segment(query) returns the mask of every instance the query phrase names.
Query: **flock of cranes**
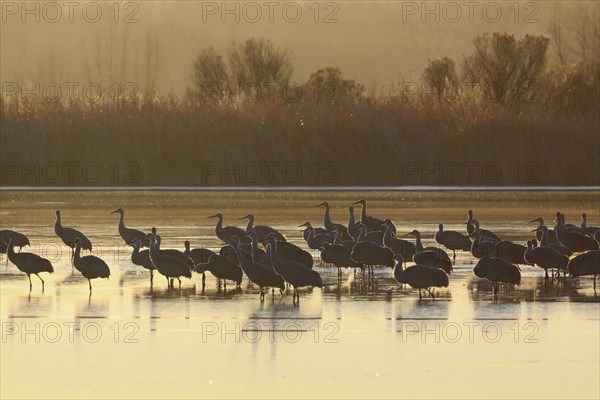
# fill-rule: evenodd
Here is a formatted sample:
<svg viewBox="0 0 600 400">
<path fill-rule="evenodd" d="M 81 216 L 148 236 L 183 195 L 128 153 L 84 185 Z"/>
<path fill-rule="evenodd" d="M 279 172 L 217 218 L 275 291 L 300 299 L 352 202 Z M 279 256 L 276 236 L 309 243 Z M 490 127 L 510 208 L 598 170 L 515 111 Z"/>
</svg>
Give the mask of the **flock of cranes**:
<svg viewBox="0 0 600 400">
<path fill-rule="evenodd" d="M 309 248 L 320 251 L 321 263 L 336 267 L 339 279 L 343 277 L 342 269 L 353 269 L 355 277 L 358 270 L 372 279 L 376 266 L 393 268 L 393 275 L 397 282 L 419 290 L 420 300 L 424 289 L 434 298 L 434 288 L 448 287 L 457 251 L 469 251 L 478 261 L 473 270 L 476 276 L 491 281 L 495 300 L 501 284 L 518 285 L 521 281 L 520 265 L 534 265 L 545 270 L 545 278 L 549 279 L 548 270 L 560 277 L 560 272 L 573 276 L 594 275 L 594 290 L 597 276 L 600 272 L 600 228 L 588 226 L 585 212 L 580 226 L 566 224 L 563 214 L 557 212 L 554 229 L 548 229 L 542 217 L 529 221 L 539 225 L 530 232 L 535 232 L 535 238 L 528 241 L 526 245 L 503 240 L 493 232 L 482 228 L 469 209 L 465 233 L 447 230 L 440 224 L 434 240 L 452 253 L 452 259 L 444 249 L 433 246 L 424 247 L 418 229 L 402 235 L 390 219 L 383 220 L 367 214 L 366 200 L 360 200 L 361 216 L 358 221 L 354 215 L 354 207 L 349 207 L 348 225 L 334 223 L 330 216 L 330 206 L 326 201 L 316 206 L 324 208 L 323 227 L 314 227 L 308 220 L 302 224 L 304 240 Z M 279 289 L 283 295 L 287 285 L 293 287 L 293 304 L 299 304 L 299 287 L 323 287 L 321 275 L 313 269 L 314 261 L 311 254 L 289 240 L 277 229 L 262 225 L 254 225 L 254 216 L 249 214 L 239 219 L 248 221 L 245 229 L 234 226 L 223 226 L 224 218 L 220 212 L 207 218 L 216 218 L 215 235 L 224 243 L 218 253 L 206 248 L 191 248 L 189 241 L 184 242 L 185 250 L 161 249 L 161 237 L 154 227 L 149 233 L 127 227 L 124 221 L 124 210 L 120 208 L 112 212 L 120 215 L 118 231 L 125 244 L 132 247 L 131 262 L 150 271 L 150 287 L 154 285 L 154 270 L 166 278 L 169 289 L 173 288 L 176 279 L 181 289 L 181 278 L 191 278 L 194 272 L 201 275 L 204 289 L 206 273 L 210 273 L 226 286 L 228 280 L 240 287 L 244 273 L 249 280 L 260 288 L 260 300 L 263 301 L 268 290 Z M 91 296 L 93 279 L 110 277 L 110 269 L 105 261 L 93 255 L 81 255 L 82 250 L 92 251 L 92 243 L 83 233 L 73 228 L 62 226 L 60 211 L 56 210 L 55 233 L 70 250 L 73 265 L 88 281 Z M 45 284 L 39 273 L 44 272 L 52 273 L 54 269 L 50 261 L 33 253 L 20 252 L 22 247 L 30 245 L 28 238 L 21 233 L 10 230 L 0 230 L 0 252 L 7 254 L 9 260 L 28 276 L 31 290 L 31 274 L 35 275 Z"/>
</svg>

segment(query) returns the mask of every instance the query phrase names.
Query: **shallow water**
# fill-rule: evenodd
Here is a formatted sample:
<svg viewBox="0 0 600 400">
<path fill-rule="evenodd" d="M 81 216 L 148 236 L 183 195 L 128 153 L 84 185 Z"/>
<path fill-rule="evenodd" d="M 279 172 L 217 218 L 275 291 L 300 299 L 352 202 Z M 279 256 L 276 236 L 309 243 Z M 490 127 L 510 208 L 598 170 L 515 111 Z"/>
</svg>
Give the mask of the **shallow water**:
<svg viewBox="0 0 600 400">
<path fill-rule="evenodd" d="M 2 398 L 25 397 L 148 398 L 181 397 L 416 398 L 451 397 L 599 398 L 600 394 L 600 289 L 595 293 L 590 277 L 544 282 L 542 270 L 524 266 L 521 286 L 501 292 L 498 302 L 493 302 L 490 284 L 473 276 L 473 258 L 460 253 L 448 288 L 436 291 L 437 299 L 419 301 L 417 291 L 399 287 L 389 269 L 377 269 L 373 283 L 347 271 L 338 286 L 335 269 L 315 267 L 323 276 L 324 289 L 301 290 L 300 307 L 293 307 L 291 296 L 268 295 L 263 305 L 258 301 L 258 289 L 244 279 L 241 290 L 217 288 L 217 281 L 209 276 L 203 293 L 199 275 L 183 282 L 181 291 L 167 289 L 165 280 L 158 275 L 151 291 L 148 272 L 133 265 L 117 231 L 118 216 L 109 212 L 123 206 L 127 226 L 146 230 L 155 225 L 163 238 L 163 248 L 183 248 L 183 240 L 190 240 L 193 247 L 220 247 L 214 235 L 214 220 L 204 217 L 222 211 L 226 225 L 244 225 L 236 219 L 252 211 L 257 223 L 278 227 L 292 242 L 303 245 L 298 225 L 307 220 L 321 226 L 323 210 L 313 206 L 325 200 L 330 201 L 333 221 L 347 223 L 347 205 L 365 196 L 371 215 L 392 218 L 400 234 L 418 228 L 429 246 L 438 223 L 443 222 L 446 229 L 464 230 L 467 209 L 472 208 L 484 228 L 491 229 L 507 240 L 525 241 L 533 235 L 527 221 L 542 215 L 550 225 L 556 210 L 566 213 L 567 222 L 578 224 L 581 211 L 587 211 L 590 225 L 600 226 L 600 203 L 598 191 L 534 192 L 282 192 L 24 192 L 0 191 L 0 226 L 27 233 L 33 246 L 25 249 L 50 257 L 57 272 L 43 275 L 47 288 L 42 294 L 39 279 L 32 277 L 33 291 L 29 294 L 27 277 L 11 264 L 0 263 L 0 317 L 2 324 L 0 368 Z M 61 208 L 63 225 L 77 227 L 93 241 L 95 253 L 111 266 L 111 279 L 93 281 L 93 294 L 89 296 L 86 280 L 70 268 L 69 251 L 54 234 L 54 211 Z"/>
</svg>

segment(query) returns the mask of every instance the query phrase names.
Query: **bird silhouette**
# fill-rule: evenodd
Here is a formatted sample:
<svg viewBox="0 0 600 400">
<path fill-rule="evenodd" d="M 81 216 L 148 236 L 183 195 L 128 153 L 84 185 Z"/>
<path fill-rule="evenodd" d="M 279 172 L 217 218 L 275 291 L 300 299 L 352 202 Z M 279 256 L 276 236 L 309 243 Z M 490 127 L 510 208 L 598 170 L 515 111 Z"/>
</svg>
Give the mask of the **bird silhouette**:
<svg viewBox="0 0 600 400">
<path fill-rule="evenodd" d="M 32 274 L 36 275 L 42 283 L 42 292 L 45 288 L 45 284 L 43 279 L 39 275 L 40 272 L 45 272 L 54 273 L 54 268 L 49 260 L 32 253 L 27 253 L 23 252 L 17 253 L 14 252 L 14 236 L 10 233 L 8 237 L 7 255 L 9 260 L 21 271 L 27 274 L 29 281 L 30 292 L 32 289 L 32 284 L 30 276 Z"/>
<path fill-rule="evenodd" d="M 109 278 L 110 274 L 110 270 L 107 264 L 101 259 L 93 255 L 83 256 L 80 255 L 82 246 L 80 238 L 75 238 L 75 252 L 73 261 L 76 269 L 88 280 L 90 293 L 91 296 L 92 291 L 91 279 L 99 278 Z"/>
</svg>

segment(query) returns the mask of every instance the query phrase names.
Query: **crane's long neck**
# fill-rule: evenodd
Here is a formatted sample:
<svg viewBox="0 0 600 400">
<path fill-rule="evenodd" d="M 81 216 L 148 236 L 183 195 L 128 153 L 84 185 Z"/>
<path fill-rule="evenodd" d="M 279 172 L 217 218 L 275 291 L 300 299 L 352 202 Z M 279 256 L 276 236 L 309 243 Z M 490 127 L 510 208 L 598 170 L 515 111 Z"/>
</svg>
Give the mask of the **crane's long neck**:
<svg viewBox="0 0 600 400">
<path fill-rule="evenodd" d="M 156 261 L 158 257 L 157 243 L 155 235 L 151 235 L 150 237 L 149 256 L 152 263 L 155 264 Z"/>
<path fill-rule="evenodd" d="M 58 234 L 62 229 L 61 221 L 60 216 L 61 215 L 57 215 L 56 217 L 55 226 L 55 233 Z"/>
<path fill-rule="evenodd" d="M 137 256 L 139 255 L 139 251 L 140 247 L 137 242 L 134 242 L 133 247 L 132 257 L 133 256 Z"/>
<path fill-rule="evenodd" d="M 350 230 L 354 228 L 355 226 L 355 219 L 354 215 L 353 208 L 350 208 L 349 210 L 349 214 L 348 229 Z"/>
<path fill-rule="evenodd" d="M 329 209 L 329 205 L 326 204 L 325 206 L 324 221 L 325 228 L 329 230 L 329 228 L 332 224 L 333 225 L 331 220 L 330 218 Z"/>
<path fill-rule="evenodd" d="M 268 245 L 270 256 L 272 266 L 275 271 L 278 269 L 277 264 L 279 262 L 279 258 L 276 251 L 276 243 L 273 239 L 273 241 L 269 242 L 269 247 Z"/>
<path fill-rule="evenodd" d="M 468 217 L 467 224 L 472 224 L 473 222 L 473 215 L 470 211 L 468 214 Z"/>
<path fill-rule="evenodd" d="M 367 207 L 366 202 L 365 204 L 361 204 L 361 217 L 363 221 L 366 221 L 367 217 Z"/>
<path fill-rule="evenodd" d="M 416 234 L 416 246 L 417 252 L 422 252 L 424 249 L 421 240 L 420 234 Z"/>
<path fill-rule="evenodd" d="M 306 229 L 308 231 L 307 234 L 307 240 L 310 241 L 314 238 L 314 229 L 313 227 L 309 225 Z"/>
<path fill-rule="evenodd" d="M 246 228 L 246 232 L 248 232 L 252 231 L 253 227 L 254 218 L 249 217 L 248 219 L 248 223 Z"/>
<path fill-rule="evenodd" d="M 222 218 L 218 218 L 217 223 L 215 228 L 215 232 L 217 236 L 220 236 L 220 234 L 223 228 L 223 220 Z"/>
<path fill-rule="evenodd" d="M 75 248 L 74 256 L 74 260 L 80 260 L 81 244 L 77 244 Z"/>
<path fill-rule="evenodd" d="M 15 255 L 14 248 L 14 242 L 12 238 L 10 238 L 7 247 L 7 256 L 10 258 L 14 256 Z"/>
<path fill-rule="evenodd" d="M 342 236 L 339 231 L 339 229 L 336 229 L 334 232 L 334 244 L 337 245 L 341 245 L 342 243 Z"/>
<path fill-rule="evenodd" d="M 190 243 L 185 243 L 185 248 L 184 255 L 189 256 L 191 252 L 190 247 Z"/>
<path fill-rule="evenodd" d="M 124 213 L 120 213 L 119 226 L 119 230 L 124 230 L 126 228 L 124 222 Z"/>
<path fill-rule="evenodd" d="M 583 214 L 582 215 L 581 229 L 587 229 L 587 225 L 586 216 L 587 215 Z"/>
<path fill-rule="evenodd" d="M 548 229 L 542 229 L 542 233 L 540 241 L 540 246 L 547 246 L 548 233 Z"/>
<path fill-rule="evenodd" d="M 388 224 L 386 224 L 386 231 L 385 229 L 383 240 L 384 244 L 386 244 L 390 241 L 391 241 L 393 235 L 392 234 L 393 232 L 391 226 Z"/>
<path fill-rule="evenodd" d="M 357 242 L 360 242 L 364 241 L 366 234 L 366 228 L 363 226 L 361 226 L 360 232 L 358 237 Z"/>
<path fill-rule="evenodd" d="M 260 255 L 256 234 L 254 231 L 250 231 L 251 233 L 250 235 L 252 243 L 252 250 L 253 258 L 254 262 L 258 262 Z"/>
</svg>

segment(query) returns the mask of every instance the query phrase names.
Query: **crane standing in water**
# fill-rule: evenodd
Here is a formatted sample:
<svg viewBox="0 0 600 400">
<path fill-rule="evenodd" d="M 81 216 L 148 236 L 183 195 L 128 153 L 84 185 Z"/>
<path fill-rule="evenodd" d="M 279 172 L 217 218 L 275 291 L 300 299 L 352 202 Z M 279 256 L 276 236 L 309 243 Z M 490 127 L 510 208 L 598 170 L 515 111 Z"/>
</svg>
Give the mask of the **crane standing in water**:
<svg viewBox="0 0 600 400">
<path fill-rule="evenodd" d="M 56 211 L 55 231 L 56 235 L 63 241 L 63 243 L 72 249 L 71 260 L 75 259 L 74 258 L 75 250 L 75 240 L 79 239 L 81 249 L 92 251 L 92 243 L 84 234 L 77 230 L 73 228 L 67 227 L 63 227 L 61 223 L 61 217 L 60 210 Z"/>
<path fill-rule="evenodd" d="M 32 284 L 30 276 L 32 274 L 36 275 L 42 283 L 42 293 L 44 290 L 44 280 L 39 275 L 40 272 L 45 272 L 54 273 L 54 268 L 49 260 L 32 253 L 14 253 L 14 247 L 15 245 L 13 241 L 14 239 L 13 235 L 9 235 L 8 241 L 7 254 L 9 260 L 16 265 L 19 270 L 27 274 L 29 280 L 30 292 L 32 289 Z"/>
<path fill-rule="evenodd" d="M 80 253 L 81 251 L 81 242 L 79 238 L 75 238 L 75 249 L 74 260 L 73 260 L 75 268 L 88 280 L 90 293 L 91 297 L 92 291 L 91 279 L 102 278 L 109 278 L 110 274 L 110 270 L 107 264 L 101 259 L 95 256 L 91 255 L 81 257 Z"/>
<path fill-rule="evenodd" d="M 126 227 L 124 221 L 124 211 L 121 207 L 116 210 L 110 214 L 119 213 L 120 215 L 118 230 L 120 235 L 125 242 L 126 245 L 133 246 L 134 239 L 139 239 L 142 247 L 149 247 L 150 243 L 149 239 L 146 238 L 146 233 L 139 230 Z"/>
</svg>

